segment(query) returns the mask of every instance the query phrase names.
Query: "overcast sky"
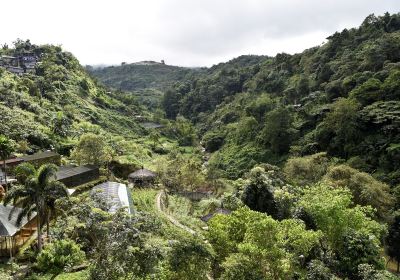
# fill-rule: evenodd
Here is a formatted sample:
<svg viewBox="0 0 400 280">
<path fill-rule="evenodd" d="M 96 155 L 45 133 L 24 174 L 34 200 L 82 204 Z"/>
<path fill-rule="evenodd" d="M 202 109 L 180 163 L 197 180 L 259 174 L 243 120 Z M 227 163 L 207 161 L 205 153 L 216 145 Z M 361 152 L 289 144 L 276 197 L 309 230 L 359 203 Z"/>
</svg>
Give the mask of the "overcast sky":
<svg viewBox="0 0 400 280">
<path fill-rule="evenodd" d="M 338 30 L 359 26 L 365 17 L 372 13 L 380 15 L 387 11 L 394 13 L 400 12 L 400 0 L 111 0 L 19 0 L 17 1 L 2 1 L 0 5 L 0 43 L 10 43 L 17 38 L 29 39 L 36 44 L 52 43 L 61 45 L 76 56 L 82 64 L 118 64 L 124 61 L 128 63 L 145 60 L 164 60 L 168 64 L 187 66 L 210 66 L 243 54 L 255 54 L 274 55 L 279 52 L 295 53 L 322 43 L 327 36 Z"/>
</svg>

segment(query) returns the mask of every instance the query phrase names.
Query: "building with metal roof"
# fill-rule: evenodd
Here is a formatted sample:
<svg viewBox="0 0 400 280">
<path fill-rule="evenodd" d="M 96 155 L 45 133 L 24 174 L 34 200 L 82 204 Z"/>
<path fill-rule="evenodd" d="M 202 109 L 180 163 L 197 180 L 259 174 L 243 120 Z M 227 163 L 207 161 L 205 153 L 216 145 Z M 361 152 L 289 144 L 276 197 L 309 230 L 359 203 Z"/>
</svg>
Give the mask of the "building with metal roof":
<svg viewBox="0 0 400 280">
<path fill-rule="evenodd" d="M 25 161 L 21 158 L 10 158 L 5 160 L 5 164 L 9 167 L 13 167 Z M 4 166 L 4 162 L 2 159 L 0 162 L 0 167 L 3 167 Z"/>
<path fill-rule="evenodd" d="M 51 151 L 46 151 L 42 152 L 39 152 L 34 154 L 21 157 L 21 158 L 24 162 L 28 162 L 32 164 L 37 167 L 41 166 L 43 164 L 54 163 L 52 164 L 60 165 L 61 163 L 61 157 L 58 153 Z"/>
<path fill-rule="evenodd" d="M 84 165 L 76 167 L 72 166 L 66 166 L 62 167 L 57 171 L 56 176 L 57 180 L 65 184 L 67 188 L 74 187 L 88 183 L 95 180 L 99 178 L 100 172 L 99 174 L 99 169 L 96 165 Z"/>
<path fill-rule="evenodd" d="M 94 199 L 96 196 L 101 198 L 102 202 L 104 203 L 103 207 L 106 207 L 109 213 L 113 213 L 117 212 L 117 210 L 121 208 L 125 208 L 128 213 L 131 214 L 133 213 L 133 202 L 131 197 L 130 192 L 126 185 L 121 183 L 108 181 L 101 184 L 95 186 L 91 191 L 91 195 Z"/>
<path fill-rule="evenodd" d="M 17 224 L 17 218 L 23 209 L 15 208 L 13 213 L 11 216 L 10 214 L 14 206 L 5 206 L 0 203 L 0 256 L 13 256 L 22 245 L 28 240 L 31 235 L 36 229 L 35 218 L 36 220 L 36 213 L 28 220 L 25 216 L 21 222 L 19 227 Z"/>
</svg>

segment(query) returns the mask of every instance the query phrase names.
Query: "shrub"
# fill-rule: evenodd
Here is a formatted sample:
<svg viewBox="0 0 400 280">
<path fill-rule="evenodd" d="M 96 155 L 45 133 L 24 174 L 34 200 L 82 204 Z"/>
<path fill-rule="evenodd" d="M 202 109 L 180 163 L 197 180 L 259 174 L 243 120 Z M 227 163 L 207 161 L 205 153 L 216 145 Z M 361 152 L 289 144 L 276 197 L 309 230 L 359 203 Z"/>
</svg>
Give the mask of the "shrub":
<svg viewBox="0 0 400 280">
<path fill-rule="evenodd" d="M 308 264 L 307 269 L 307 279 L 312 280 L 330 280 L 334 277 L 333 276 L 330 270 L 324 263 L 319 260 L 313 260 Z"/>
<path fill-rule="evenodd" d="M 211 152 L 218 151 L 216 150 L 220 149 L 224 142 L 224 135 L 220 132 L 207 132 L 203 137 L 203 144 L 206 150 L 206 151 Z"/>
<path fill-rule="evenodd" d="M 346 165 L 339 165 L 329 169 L 324 178 L 332 185 L 338 187 L 346 187 L 350 189 L 353 195 L 355 203 L 362 205 L 370 205 L 376 209 L 378 217 L 384 218 L 393 205 L 394 201 L 391 195 L 389 186 L 377 180 L 368 174 L 357 170 Z"/>
<path fill-rule="evenodd" d="M 302 157 L 290 158 L 287 162 L 284 167 L 284 171 L 286 175 L 288 180 L 295 184 L 304 185 L 308 184 L 312 184 L 318 182 L 325 174 L 329 165 L 329 160 L 326 155 L 326 153 L 318 153 L 313 155 Z"/>
<path fill-rule="evenodd" d="M 58 240 L 52 243 L 51 243 L 44 248 L 42 252 L 38 255 L 37 260 L 37 265 L 38 269 L 42 271 L 57 270 L 61 270 L 65 268 L 70 267 L 77 265 L 81 263 L 85 260 L 85 254 L 75 242 L 71 240 Z"/>
</svg>

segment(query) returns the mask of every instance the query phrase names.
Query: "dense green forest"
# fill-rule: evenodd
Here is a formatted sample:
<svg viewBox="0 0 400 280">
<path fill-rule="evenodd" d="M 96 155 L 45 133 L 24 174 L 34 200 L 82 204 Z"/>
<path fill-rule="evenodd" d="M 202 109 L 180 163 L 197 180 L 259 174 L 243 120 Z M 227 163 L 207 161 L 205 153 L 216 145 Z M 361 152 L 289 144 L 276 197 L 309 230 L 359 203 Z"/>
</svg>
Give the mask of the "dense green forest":
<svg viewBox="0 0 400 280">
<path fill-rule="evenodd" d="M 282 164 L 289 156 L 304 156 L 323 151 L 330 157 L 335 157 L 392 185 L 399 184 L 400 178 L 398 161 L 400 154 L 399 146 L 400 50 L 400 24 L 398 15 L 387 14 L 381 17 L 370 16 L 366 18 L 360 27 L 335 33 L 321 46 L 309 49 L 300 54 L 290 55 L 282 53 L 272 58 L 263 58 L 255 59 L 242 57 L 240 63 L 236 60 L 210 68 L 207 76 L 178 83 L 171 89 L 166 92 L 163 103 L 166 115 L 171 118 L 181 115 L 193 121 L 199 129 L 203 143 L 207 150 L 213 153 L 210 163 L 222 170 L 228 178 L 238 178 L 256 163 Z"/>
<path fill-rule="evenodd" d="M 58 167 L 48 164 L 37 167 L 22 164 L 13 171 L 18 182 L 0 196 L 3 204 L 23 207 L 21 218 L 37 211 L 44 228 L 38 232 L 47 238 L 42 249 L 41 238 L 34 239 L 13 258 L 0 265 L 0 279 L 95 279 L 99 280 L 142 279 L 180 280 L 185 279 L 261 280 L 278 279 L 330 280 L 334 279 L 367 280 L 398 280 L 400 256 L 400 14 L 386 14 L 382 16 L 369 15 L 359 27 L 335 33 L 324 44 L 293 55 L 283 53 L 275 56 L 242 56 L 209 68 L 191 69 L 152 63 L 148 65 L 130 64 L 99 69 L 83 68 L 75 57 L 58 46 L 36 46 L 29 41 L 17 40 L 12 48 L 5 45 L 0 49 L 0 55 L 16 56 L 27 51 L 40 57 L 34 73 L 16 75 L 0 67 L 0 155 L 3 160 L 13 153 L 24 154 L 51 148 L 62 155 L 62 164 L 94 164 L 100 167 L 101 176 L 97 181 L 77 187 L 74 195 L 69 196 L 64 186 L 55 180 L 54 175 Z M 135 210 L 130 215 L 123 209 L 109 214 L 110 206 L 102 197 L 90 194 L 94 185 L 107 180 L 128 184 L 127 174 L 143 166 L 157 173 L 157 181 L 150 187 L 129 186 L 129 195 Z M 152 128 L 148 123 L 161 126 Z"/>
</svg>

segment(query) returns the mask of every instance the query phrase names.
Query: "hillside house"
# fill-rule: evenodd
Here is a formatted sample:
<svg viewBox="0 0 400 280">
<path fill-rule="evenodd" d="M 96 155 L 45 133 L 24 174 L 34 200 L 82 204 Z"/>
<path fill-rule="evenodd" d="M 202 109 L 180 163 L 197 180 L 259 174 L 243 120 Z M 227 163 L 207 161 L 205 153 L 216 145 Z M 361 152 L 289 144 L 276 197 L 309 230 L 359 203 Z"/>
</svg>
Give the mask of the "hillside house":
<svg viewBox="0 0 400 280">
<path fill-rule="evenodd" d="M 18 165 L 25 161 L 21 158 L 14 157 L 5 160 L 5 163 L 7 167 L 7 169 L 13 169 Z M 2 159 L 0 162 L 0 168 L 3 168 L 4 164 L 4 162 Z"/>
<path fill-rule="evenodd" d="M 20 157 L 12 157 L 5 160 L 6 170 L 4 170 L 4 161 L 0 161 L 0 184 L 5 184 L 5 172 L 7 175 L 7 179 L 8 183 L 15 182 L 15 178 L 12 178 L 11 175 L 16 166 L 20 164 L 25 162 L 30 163 L 36 167 L 40 167 L 42 164 L 51 163 L 58 165 L 62 164 L 61 163 L 61 156 L 55 152 L 48 151 L 44 152 L 41 152 L 31 155 Z"/>
<path fill-rule="evenodd" d="M 16 74 L 17 75 L 22 75 L 26 72 L 25 71 L 22 67 L 16 66 L 6 66 L 5 69 L 12 73 Z"/>
<path fill-rule="evenodd" d="M 24 68 L 25 73 L 35 73 L 35 68 L 38 62 L 38 57 L 35 55 L 31 53 L 25 53 L 20 56 L 20 66 L 21 64 L 23 69 Z"/>
<path fill-rule="evenodd" d="M 38 57 L 32 53 L 26 53 L 16 56 L 8 56 L 4 55 L 0 57 L 0 67 L 4 67 L 7 70 L 13 73 L 18 75 L 22 75 L 26 73 L 35 73 L 35 69 L 36 65 L 38 62 Z"/>
<path fill-rule="evenodd" d="M 28 219 L 26 217 L 22 219 L 20 227 L 17 224 L 17 218 L 22 209 L 16 208 L 10 217 L 10 213 L 13 208 L 12 206 L 5 206 L 0 203 L 0 257 L 10 257 L 14 256 L 23 245 L 30 237 L 36 229 L 36 214 Z"/>
<path fill-rule="evenodd" d="M 17 57 L 12 56 L 2 55 L 0 58 L 0 66 L 15 66 L 15 67 L 19 66 L 19 61 Z"/>
</svg>

